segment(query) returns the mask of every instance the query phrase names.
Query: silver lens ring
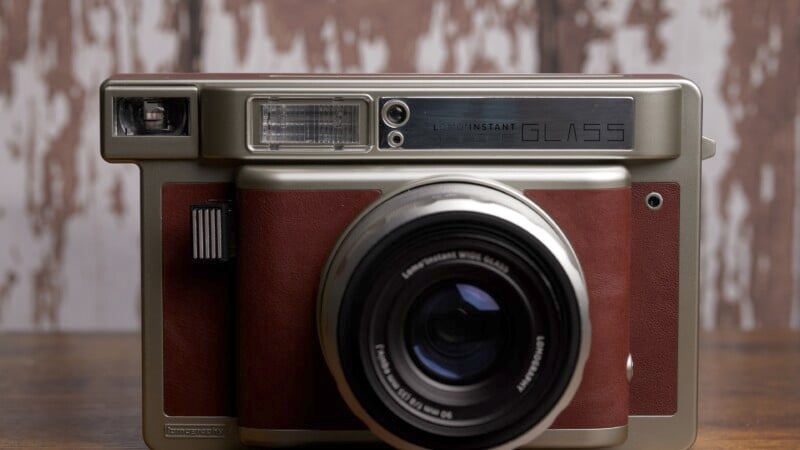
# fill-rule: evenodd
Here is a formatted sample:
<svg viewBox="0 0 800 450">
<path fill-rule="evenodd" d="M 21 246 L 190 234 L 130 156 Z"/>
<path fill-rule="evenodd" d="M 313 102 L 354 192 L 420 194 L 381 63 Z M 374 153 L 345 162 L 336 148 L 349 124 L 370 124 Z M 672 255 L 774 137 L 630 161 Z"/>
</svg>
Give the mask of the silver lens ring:
<svg viewBox="0 0 800 450">
<path fill-rule="evenodd" d="M 354 413 L 366 423 L 372 432 L 393 446 L 406 449 L 421 447 L 394 434 L 375 420 L 359 402 L 349 384 L 342 366 L 339 351 L 339 312 L 349 282 L 358 264 L 381 239 L 404 225 L 433 215 L 456 211 L 490 215 L 498 217 L 528 234 L 548 250 L 566 274 L 577 301 L 581 324 L 577 362 L 559 399 L 544 417 L 518 436 L 492 447 L 498 449 L 511 449 L 531 441 L 549 427 L 558 415 L 571 401 L 580 383 L 590 344 L 590 327 L 588 311 L 588 297 L 584 279 L 575 254 L 568 242 L 552 220 L 543 211 L 517 191 L 495 182 L 473 179 L 445 177 L 415 183 L 393 194 L 387 195 L 362 214 L 345 232 L 332 253 L 322 277 L 318 305 L 318 328 L 324 357 L 337 383 L 340 393 Z"/>
</svg>

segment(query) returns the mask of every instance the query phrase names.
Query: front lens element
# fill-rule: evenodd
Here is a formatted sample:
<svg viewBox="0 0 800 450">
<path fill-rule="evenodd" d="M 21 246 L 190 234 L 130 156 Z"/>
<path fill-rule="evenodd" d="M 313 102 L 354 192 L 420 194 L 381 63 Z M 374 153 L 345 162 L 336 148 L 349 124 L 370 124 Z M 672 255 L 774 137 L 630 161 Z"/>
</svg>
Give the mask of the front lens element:
<svg viewBox="0 0 800 450">
<path fill-rule="evenodd" d="M 495 364 L 508 338 L 507 318 L 494 298 L 484 290 L 470 283 L 446 283 L 421 297 L 412 309 L 406 321 L 406 332 L 408 351 L 413 357 L 418 367 L 431 378 L 444 383 L 461 385 L 475 383 L 484 378 Z"/>
</svg>

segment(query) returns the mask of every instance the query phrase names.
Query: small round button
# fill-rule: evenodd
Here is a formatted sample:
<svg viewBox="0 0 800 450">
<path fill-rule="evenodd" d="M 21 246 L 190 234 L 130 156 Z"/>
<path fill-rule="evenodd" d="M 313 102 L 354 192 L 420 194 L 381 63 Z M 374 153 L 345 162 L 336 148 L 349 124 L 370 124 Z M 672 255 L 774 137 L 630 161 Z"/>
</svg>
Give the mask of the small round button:
<svg viewBox="0 0 800 450">
<path fill-rule="evenodd" d="M 394 130 L 389 132 L 387 136 L 387 141 L 390 146 L 394 148 L 401 147 L 404 142 L 404 136 L 400 131 Z"/>
</svg>

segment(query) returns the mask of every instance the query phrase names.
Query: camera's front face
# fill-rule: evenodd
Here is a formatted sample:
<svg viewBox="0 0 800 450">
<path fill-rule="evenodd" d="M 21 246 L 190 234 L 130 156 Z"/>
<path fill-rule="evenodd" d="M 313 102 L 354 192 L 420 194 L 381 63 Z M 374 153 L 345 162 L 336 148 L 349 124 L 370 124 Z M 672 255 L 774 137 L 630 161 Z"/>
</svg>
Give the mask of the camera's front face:
<svg viewBox="0 0 800 450">
<path fill-rule="evenodd" d="M 235 448 L 244 445 L 270 446 L 385 442 L 400 448 L 493 448 L 548 447 L 684 448 L 693 442 L 696 422 L 696 315 L 700 160 L 713 149 L 700 136 L 700 96 L 694 85 L 678 77 L 475 77 L 463 76 L 349 77 L 257 76 L 241 79 L 212 76 L 200 78 L 133 77 L 108 80 L 102 88 L 104 158 L 138 163 L 142 171 L 144 406 L 145 438 L 151 447 Z"/>
</svg>

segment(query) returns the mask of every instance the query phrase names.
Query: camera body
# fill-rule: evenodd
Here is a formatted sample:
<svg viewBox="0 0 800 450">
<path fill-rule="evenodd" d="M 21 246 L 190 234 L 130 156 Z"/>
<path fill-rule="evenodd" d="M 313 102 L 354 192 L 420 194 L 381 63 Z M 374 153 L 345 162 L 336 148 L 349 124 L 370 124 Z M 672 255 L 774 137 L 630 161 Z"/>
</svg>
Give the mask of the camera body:
<svg viewBox="0 0 800 450">
<path fill-rule="evenodd" d="M 386 442 L 400 448 L 688 448 L 696 433 L 698 252 L 701 162 L 714 154 L 714 142 L 701 136 L 701 94 L 693 83 L 677 76 L 211 75 L 124 75 L 108 79 L 101 88 L 102 156 L 110 162 L 134 162 L 141 168 L 144 436 L 150 448 L 226 448 Z"/>
</svg>

